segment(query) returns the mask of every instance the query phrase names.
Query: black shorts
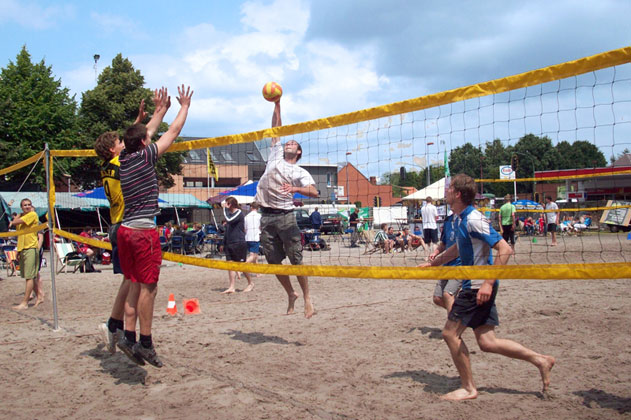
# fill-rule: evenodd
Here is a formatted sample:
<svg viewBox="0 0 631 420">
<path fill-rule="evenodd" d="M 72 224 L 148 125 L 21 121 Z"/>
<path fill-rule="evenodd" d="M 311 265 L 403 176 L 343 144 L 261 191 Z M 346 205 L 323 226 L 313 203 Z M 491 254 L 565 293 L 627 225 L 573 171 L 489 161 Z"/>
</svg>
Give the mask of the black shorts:
<svg viewBox="0 0 631 420">
<path fill-rule="evenodd" d="M 556 227 L 558 226 L 554 223 L 551 223 L 547 224 L 547 231 L 550 232 L 556 232 Z"/>
<path fill-rule="evenodd" d="M 475 329 L 484 325 L 499 326 L 499 319 L 495 303 L 495 299 L 498 287 L 495 283 L 490 300 L 481 306 L 476 303 L 478 289 L 461 289 L 455 300 L 451 310 L 448 315 L 448 319 L 455 322 L 459 321 L 465 326 Z"/>
<path fill-rule="evenodd" d="M 438 244 L 438 229 L 423 229 L 423 234 L 425 243 L 428 244 L 433 243 Z"/>
<path fill-rule="evenodd" d="M 246 242 L 238 242 L 236 243 L 231 243 L 226 245 L 224 250 L 226 255 L 226 260 L 228 261 L 243 262 L 247 259 L 248 247 Z"/>
<path fill-rule="evenodd" d="M 512 224 L 510 225 L 502 225 L 502 236 L 505 241 L 513 245 L 515 244 L 515 240 L 513 228 Z"/>
</svg>

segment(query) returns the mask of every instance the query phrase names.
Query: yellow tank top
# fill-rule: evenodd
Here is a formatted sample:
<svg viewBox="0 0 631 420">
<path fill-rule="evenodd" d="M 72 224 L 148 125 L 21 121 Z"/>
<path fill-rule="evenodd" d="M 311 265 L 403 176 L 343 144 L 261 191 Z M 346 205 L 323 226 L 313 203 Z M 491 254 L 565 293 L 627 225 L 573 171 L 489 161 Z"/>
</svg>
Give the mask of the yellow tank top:
<svg viewBox="0 0 631 420">
<path fill-rule="evenodd" d="M 120 180 L 119 170 L 120 168 L 119 157 L 117 155 L 108 162 L 104 163 L 101 169 L 101 177 L 105 193 L 110 204 L 110 216 L 112 224 L 118 223 L 122 221 L 124 213 L 124 203 Z"/>
</svg>

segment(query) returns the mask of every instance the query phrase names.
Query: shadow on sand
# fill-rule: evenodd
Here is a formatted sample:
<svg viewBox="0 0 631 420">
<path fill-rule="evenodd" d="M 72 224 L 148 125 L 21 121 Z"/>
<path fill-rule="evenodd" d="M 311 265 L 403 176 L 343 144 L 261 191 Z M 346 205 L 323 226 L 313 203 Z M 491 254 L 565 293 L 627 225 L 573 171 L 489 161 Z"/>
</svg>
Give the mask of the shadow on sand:
<svg viewBox="0 0 631 420">
<path fill-rule="evenodd" d="M 136 364 L 127 358 L 123 352 L 119 351 L 112 355 L 108 352 L 103 344 L 98 344 L 95 348 L 82 352 L 80 356 L 89 356 L 99 361 L 102 371 L 109 374 L 118 380 L 114 383 L 118 385 L 122 383 L 132 385 L 146 383 L 147 371 Z"/>
<path fill-rule="evenodd" d="M 592 388 L 592 389 L 584 391 L 577 391 L 572 393 L 583 398 L 583 405 L 592 408 L 594 402 L 602 408 L 612 409 L 617 411 L 618 413 L 623 414 L 631 413 L 631 398 L 618 396 L 608 393 L 604 391 Z"/>
<path fill-rule="evenodd" d="M 276 336 L 268 336 L 262 333 L 258 332 L 245 333 L 241 331 L 230 330 L 222 334 L 230 335 L 232 339 L 241 341 L 250 344 L 255 344 L 270 343 L 288 345 L 302 346 L 303 344 L 296 341 L 290 342 L 280 337 Z"/>
</svg>

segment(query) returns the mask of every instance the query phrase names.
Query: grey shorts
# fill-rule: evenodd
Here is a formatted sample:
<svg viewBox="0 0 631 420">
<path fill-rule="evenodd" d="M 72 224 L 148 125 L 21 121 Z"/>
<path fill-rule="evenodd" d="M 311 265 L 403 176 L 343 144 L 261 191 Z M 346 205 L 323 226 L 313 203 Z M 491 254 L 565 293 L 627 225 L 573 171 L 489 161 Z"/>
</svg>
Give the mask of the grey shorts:
<svg viewBox="0 0 631 420">
<path fill-rule="evenodd" d="M 499 326 L 499 319 L 495 303 L 498 286 L 497 281 L 493 288 L 493 292 L 489 301 L 482 305 L 477 305 L 477 289 L 473 290 L 461 290 L 458 294 L 455 300 L 452 308 L 448 315 L 448 319 L 455 322 L 460 322 L 465 326 L 475 329 L 481 326 L 487 325 L 492 326 Z"/>
<path fill-rule="evenodd" d="M 298 265 L 302 264 L 302 249 L 301 232 L 297 225 L 294 212 L 290 212 L 286 214 L 269 214 L 263 213 L 261 219 L 261 232 L 260 241 L 266 259 L 269 264 L 280 264 L 286 256 L 288 257 L 292 265 Z"/>
<path fill-rule="evenodd" d="M 462 283 L 462 280 L 455 280 L 438 280 L 434 292 L 434 296 L 440 297 L 442 298 L 444 293 L 447 293 L 454 297 L 458 291 L 461 287 Z"/>
</svg>

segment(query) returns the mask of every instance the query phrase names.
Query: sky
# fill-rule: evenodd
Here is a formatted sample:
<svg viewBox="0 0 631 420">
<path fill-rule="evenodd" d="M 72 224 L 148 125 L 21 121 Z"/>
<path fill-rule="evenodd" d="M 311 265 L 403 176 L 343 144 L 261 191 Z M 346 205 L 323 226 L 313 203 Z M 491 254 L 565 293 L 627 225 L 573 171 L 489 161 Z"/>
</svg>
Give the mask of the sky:
<svg viewBox="0 0 631 420">
<path fill-rule="evenodd" d="M 438 1 L 310 0 L 236 1 L 155 1 L 0 0 L 0 67 L 5 67 L 25 44 L 34 62 L 43 60 L 81 102 L 81 93 L 96 86 L 95 73 L 106 67 L 119 52 L 143 74 L 148 88 L 167 86 L 174 97 L 178 84 L 191 85 L 195 92 L 183 136 L 212 137 L 258 130 L 269 127 L 273 105 L 262 98 L 261 89 L 267 81 L 277 81 L 283 88 L 283 123 L 291 124 L 395 102 L 523 72 L 627 46 L 631 41 L 631 2 L 627 0 L 576 1 Z M 164 120 L 170 123 L 178 108 L 174 105 Z M 95 66 L 94 54 L 101 55 Z"/>
</svg>

